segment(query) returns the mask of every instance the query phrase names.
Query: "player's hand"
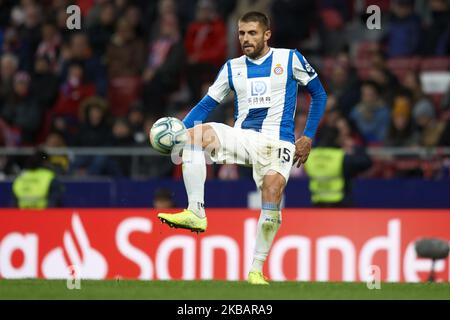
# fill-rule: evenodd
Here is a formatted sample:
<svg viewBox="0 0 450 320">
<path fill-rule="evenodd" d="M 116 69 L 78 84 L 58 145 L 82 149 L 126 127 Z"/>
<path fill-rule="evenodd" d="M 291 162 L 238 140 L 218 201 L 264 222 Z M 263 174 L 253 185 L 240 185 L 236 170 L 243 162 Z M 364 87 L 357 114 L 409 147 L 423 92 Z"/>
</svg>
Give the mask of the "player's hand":
<svg viewBox="0 0 450 320">
<path fill-rule="evenodd" d="M 301 164 L 305 163 L 308 158 L 312 145 L 312 139 L 306 136 L 301 136 L 295 143 L 296 148 L 293 163 L 294 166 L 297 162 L 297 167 L 298 169 L 301 165 Z"/>
</svg>

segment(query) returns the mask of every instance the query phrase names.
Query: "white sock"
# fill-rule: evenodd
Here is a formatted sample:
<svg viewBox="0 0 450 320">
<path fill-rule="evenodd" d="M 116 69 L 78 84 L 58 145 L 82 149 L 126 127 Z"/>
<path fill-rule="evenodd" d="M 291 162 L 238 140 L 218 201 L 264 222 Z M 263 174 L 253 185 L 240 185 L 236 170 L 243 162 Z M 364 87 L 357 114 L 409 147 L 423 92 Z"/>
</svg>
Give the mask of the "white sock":
<svg viewBox="0 0 450 320">
<path fill-rule="evenodd" d="M 251 271 L 262 272 L 263 265 L 267 257 L 269 252 L 272 245 L 273 240 L 281 224 L 281 212 L 277 204 L 269 203 L 263 203 L 262 209 L 258 223 L 257 228 L 257 232 L 255 246 L 253 263 L 252 264 Z"/>
<path fill-rule="evenodd" d="M 188 198 L 188 209 L 201 218 L 205 218 L 204 201 L 204 186 L 206 178 L 206 165 L 204 153 L 200 146 L 190 144 L 185 146 L 184 145 L 182 158 L 183 162 L 182 169 L 184 182 Z"/>
</svg>

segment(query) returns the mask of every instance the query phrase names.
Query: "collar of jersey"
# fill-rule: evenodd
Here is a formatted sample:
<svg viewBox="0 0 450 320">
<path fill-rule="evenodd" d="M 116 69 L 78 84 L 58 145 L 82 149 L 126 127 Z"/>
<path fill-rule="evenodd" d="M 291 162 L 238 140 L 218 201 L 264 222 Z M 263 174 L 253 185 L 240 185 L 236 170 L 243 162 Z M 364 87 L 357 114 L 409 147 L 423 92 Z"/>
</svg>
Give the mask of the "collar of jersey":
<svg viewBox="0 0 450 320">
<path fill-rule="evenodd" d="M 258 59 L 252 59 L 248 57 L 245 58 L 250 62 L 254 64 L 261 65 L 273 52 L 273 48 L 269 48 L 269 51 L 262 57 Z"/>
</svg>

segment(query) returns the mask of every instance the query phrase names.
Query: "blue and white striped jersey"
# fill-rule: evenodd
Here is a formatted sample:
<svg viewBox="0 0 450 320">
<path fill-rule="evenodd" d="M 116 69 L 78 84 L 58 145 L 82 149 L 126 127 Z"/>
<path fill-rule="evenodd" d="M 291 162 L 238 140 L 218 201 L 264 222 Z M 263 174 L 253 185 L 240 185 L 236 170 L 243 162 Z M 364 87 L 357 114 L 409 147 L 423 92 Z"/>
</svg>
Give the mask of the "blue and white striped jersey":
<svg viewBox="0 0 450 320">
<path fill-rule="evenodd" d="M 302 55 L 296 50 L 270 48 L 269 53 L 257 60 L 253 60 L 245 56 L 229 60 L 222 68 L 213 84 L 208 91 L 208 95 L 219 103 L 233 90 L 235 94 L 235 127 L 255 130 L 276 139 L 294 142 L 294 119 L 296 107 L 298 84 L 306 85 L 318 75 Z"/>
</svg>

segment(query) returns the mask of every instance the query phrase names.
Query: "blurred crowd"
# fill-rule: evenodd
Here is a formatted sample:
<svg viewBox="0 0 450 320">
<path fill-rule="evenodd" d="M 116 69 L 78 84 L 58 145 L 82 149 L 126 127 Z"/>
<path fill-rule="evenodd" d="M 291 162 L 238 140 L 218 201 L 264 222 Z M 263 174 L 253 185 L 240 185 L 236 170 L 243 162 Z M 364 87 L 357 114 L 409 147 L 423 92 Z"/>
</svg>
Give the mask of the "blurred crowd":
<svg viewBox="0 0 450 320">
<path fill-rule="evenodd" d="M 423 76 L 427 72 L 443 74 L 447 80 L 450 64 L 450 3 L 446 0 L 382 0 L 376 1 L 348 0 L 76 0 L 0 0 L 0 147 L 29 146 L 59 147 L 148 146 L 147 134 L 155 120 L 162 116 L 183 117 L 204 94 L 225 61 L 241 54 L 237 34 L 237 20 L 243 13 L 253 10 L 267 12 L 271 18 L 273 34 L 270 45 L 277 47 L 298 48 L 315 67 L 328 93 L 327 109 L 316 139 L 316 144 L 330 132 L 338 130 L 341 147 L 350 150 L 355 146 L 415 147 L 450 146 L 450 86 L 436 91 L 425 86 Z M 64 156 L 53 156 L 52 161 L 63 174 L 130 175 L 130 159 L 126 157 L 111 159 L 104 156 L 85 156 L 69 159 Z M 180 176 L 180 170 L 165 159 L 140 159 L 146 176 Z M 296 119 L 296 135 L 301 135 L 307 116 L 310 97 L 300 90 Z M 211 114 L 211 120 L 233 124 L 233 96 Z M 81 30 L 70 30 L 67 26 L 67 6 L 77 4 L 81 10 Z M 243 174 L 233 166 L 217 166 L 208 174 L 225 179 L 234 179 Z M 377 4 L 381 10 L 380 28 L 368 29 L 366 22 L 370 15 L 366 11 L 368 4 Z M 20 165 L 16 158 L 0 156 L 0 171 L 6 174 L 16 174 Z M 386 167 L 375 167 L 370 174 L 386 176 Z M 413 176 L 418 168 L 409 162 L 406 171 Z M 418 175 L 426 175 L 422 167 Z"/>
</svg>

